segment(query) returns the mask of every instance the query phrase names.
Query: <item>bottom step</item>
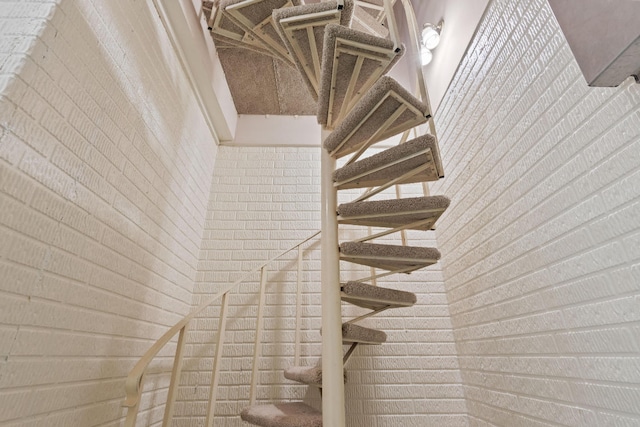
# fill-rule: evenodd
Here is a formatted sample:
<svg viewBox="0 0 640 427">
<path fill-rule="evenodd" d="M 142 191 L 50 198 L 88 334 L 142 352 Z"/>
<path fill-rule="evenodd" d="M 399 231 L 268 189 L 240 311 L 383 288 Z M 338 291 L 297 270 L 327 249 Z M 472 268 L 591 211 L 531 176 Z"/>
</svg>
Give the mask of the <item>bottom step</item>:
<svg viewBox="0 0 640 427">
<path fill-rule="evenodd" d="M 252 424 L 264 427 L 322 427 L 322 417 L 321 412 L 301 402 L 292 402 L 290 403 L 285 403 L 265 405 L 258 405 L 245 408 L 241 413 L 241 419 Z"/>
</svg>

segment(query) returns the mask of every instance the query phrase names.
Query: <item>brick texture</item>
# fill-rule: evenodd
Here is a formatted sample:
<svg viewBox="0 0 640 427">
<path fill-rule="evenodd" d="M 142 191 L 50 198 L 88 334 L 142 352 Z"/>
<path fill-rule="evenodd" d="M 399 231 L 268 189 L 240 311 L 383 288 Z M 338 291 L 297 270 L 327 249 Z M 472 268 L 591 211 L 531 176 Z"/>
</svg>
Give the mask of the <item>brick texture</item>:
<svg viewBox="0 0 640 427">
<path fill-rule="evenodd" d="M 348 426 L 466 426 L 466 410 L 441 270 L 437 265 L 409 276 L 393 276 L 377 284 L 416 292 L 419 302 L 412 308 L 388 311 L 366 321 L 363 325 L 387 331 L 388 340 L 383 346 L 359 347 L 347 366 L 348 382 L 346 386 Z M 262 260 L 266 260 L 293 246 L 320 228 L 320 148 L 253 148 L 219 147 L 194 299 L 195 303 L 239 278 L 240 272 L 251 270 Z M 319 408 L 320 398 L 318 391 L 283 379 L 283 369 L 294 364 L 296 279 L 296 252 L 285 257 L 270 267 L 263 346 L 259 366 L 258 403 L 303 399 Z M 222 363 L 215 426 L 242 426 L 238 414 L 249 402 L 249 389 L 258 297 L 258 273 L 230 297 L 229 315 Z M 204 317 L 196 321 L 189 336 L 188 347 L 175 424 L 179 426 L 198 426 L 204 424 L 218 321 Z M 319 361 L 321 351 L 320 318 L 320 256 L 318 240 L 304 246 L 303 257 L 304 261 L 301 336 L 301 365 L 312 365 Z M 410 233 L 409 241 L 416 245 L 435 246 L 434 234 L 430 233 Z M 343 279 L 366 277 L 371 271 L 344 264 Z M 350 228 L 341 230 L 341 240 L 349 240 L 363 235 L 362 229 Z M 345 305 L 343 312 L 345 320 L 364 312 Z M 356 193 L 340 194 L 343 203 L 353 198 Z M 405 198 L 414 195 L 420 188 L 405 189 Z M 213 305 L 209 314 L 218 315 L 220 305 Z M 386 193 L 379 197 L 395 197 L 394 193 Z M 385 241 L 398 243 L 398 239 L 390 238 Z"/>
<path fill-rule="evenodd" d="M 0 1 L 0 351 L 0 424 L 8 426 L 110 426 L 121 425 L 124 376 L 150 344 L 192 307 L 253 268 L 319 229 L 319 150 L 314 148 L 216 148 L 151 1 L 111 2 L 96 0 Z M 640 222 L 640 87 L 630 81 L 615 89 L 588 89 L 545 0 L 493 1 L 436 116 L 447 177 L 432 187 L 432 193 L 452 197 L 452 205 L 433 233 L 408 233 L 410 244 L 440 247 L 443 262 L 411 276 L 393 276 L 377 284 L 417 292 L 417 306 L 384 313 L 364 323 L 388 332 L 387 344 L 358 349 L 348 366 L 348 426 L 640 426 Z M 295 253 L 270 265 L 258 390 L 259 403 L 303 399 L 318 407 L 319 392 L 285 381 L 281 370 L 292 364 L 295 333 Z M 248 402 L 259 276 L 254 275 L 231 296 L 215 426 L 241 426 L 237 415 Z M 219 308 L 215 305 L 190 330 L 174 426 L 203 426 Z M 320 353 L 320 248 L 313 240 L 304 249 L 301 364 L 317 363 Z M 169 378 L 166 374 L 174 347 L 170 344 L 147 377 L 140 423 L 159 426 Z M 343 280 L 369 275 L 365 269 L 344 264 Z M 354 227 L 342 229 L 341 240 L 359 238 L 364 231 Z M 420 195 L 419 185 L 403 188 L 403 197 Z M 345 305 L 345 319 L 363 313 Z M 356 193 L 340 194 L 344 203 Z M 382 241 L 397 244 L 397 236 Z"/>
<path fill-rule="evenodd" d="M 0 278 L 0 424 L 8 426 L 96 426 L 119 425 L 123 415 L 124 377 L 151 343 L 190 309 L 216 151 L 216 144 L 194 99 L 187 80 L 151 1 L 105 2 L 100 0 L 0 1 Z M 169 375 L 157 373 L 169 364 L 170 345 L 147 378 L 147 388 L 140 417 L 148 425 L 156 425 L 163 412 L 159 397 L 165 394 Z"/>
<path fill-rule="evenodd" d="M 443 256 L 444 277 L 472 426 L 640 426 L 640 345 L 638 323 L 640 319 L 640 173 L 640 86 L 629 81 L 614 89 L 588 88 L 546 1 L 540 0 L 509 1 L 494 0 L 436 116 L 447 177 L 432 188 L 452 198 L 452 204 L 436 231 Z"/>
</svg>

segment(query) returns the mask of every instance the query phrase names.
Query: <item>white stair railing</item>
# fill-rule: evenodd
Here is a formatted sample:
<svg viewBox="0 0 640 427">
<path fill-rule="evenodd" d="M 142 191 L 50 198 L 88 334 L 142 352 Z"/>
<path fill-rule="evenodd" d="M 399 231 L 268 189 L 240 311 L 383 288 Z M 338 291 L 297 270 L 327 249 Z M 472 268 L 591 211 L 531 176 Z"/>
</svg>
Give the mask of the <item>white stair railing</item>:
<svg viewBox="0 0 640 427">
<path fill-rule="evenodd" d="M 224 343 L 228 314 L 229 295 L 254 274 L 260 271 L 259 303 L 252 369 L 249 401 L 253 404 L 256 400 L 258 360 L 261 353 L 261 341 L 267 280 L 268 267 L 272 262 L 297 249 L 297 305 L 296 312 L 295 357 L 296 365 L 300 356 L 301 338 L 301 308 L 303 261 L 303 245 L 319 236 L 319 230 L 307 238 L 248 272 L 244 274 L 241 278 L 204 302 L 178 322 L 157 340 L 135 365 L 126 378 L 125 387 L 126 397 L 123 405 L 128 409 L 124 427 L 134 427 L 140 407 L 140 402 L 143 390 L 143 381 L 150 364 L 158 355 L 161 350 L 178 335 L 177 345 L 172 370 L 162 426 L 169 427 L 172 421 L 176 396 L 183 364 L 183 358 L 187 332 L 192 320 L 199 315 L 206 309 L 219 301 L 221 307 L 216 341 L 212 380 L 206 420 L 206 426 L 211 427 L 213 423 Z"/>
</svg>

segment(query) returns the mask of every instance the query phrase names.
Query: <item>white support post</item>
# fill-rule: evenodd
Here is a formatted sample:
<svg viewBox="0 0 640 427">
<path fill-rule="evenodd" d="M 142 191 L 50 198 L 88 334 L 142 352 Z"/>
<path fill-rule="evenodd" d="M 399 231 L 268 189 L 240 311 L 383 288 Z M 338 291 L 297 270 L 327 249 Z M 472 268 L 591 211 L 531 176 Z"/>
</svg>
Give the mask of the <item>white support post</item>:
<svg viewBox="0 0 640 427">
<path fill-rule="evenodd" d="M 296 311 L 296 323 L 295 338 L 294 361 L 294 366 L 300 366 L 301 342 L 301 335 L 302 299 L 302 273 L 303 255 L 301 245 L 298 246 L 297 261 L 297 280 Z"/>
<path fill-rule="evenodd" d="M 254 355 L 252 369 L 250 392 L 250 405 L 252 406 L 256 403 L 257 380 L 259 360 L 261 356 L 261 348 L 260 343 L 262 335 L 264 320 L 265 292 L 267 279 L 267 269 L 265 265 L 261 269 L 261 273 L 258 310 L 257 317 L 256 334 L 254 344 Z"/>
<path fill-rule="evenodd" d="M 411 0 L 401 0 L 403 5 L 408 27 L 408 31 L 413 49 L 416 49 L 414 64 L 416 70 L 417 80 L 421 100 L 428 105 L 428 111 L 430 115 L 432 114 L 428 92 L 426 86 L 420 55 L 422 43 L 421 40 L 421 29 L 418 24 L 414 9 Z"/>
<path fill-rule="evenodd" d="M 404 229 L 402 230 L 401 231 L 401 240 L 402 246 L 407 246 L 407 234 L 405 229 Z M 396 195 L 396 199 L 402 199 L 402 194 L 401 190 L 400 185 L 396 185 L 395 187 Z"/>
<path fill-rule="evenodd" d="M 322 383 L 323 387 L 322 400 L 323 425 L 334 427 L 346 427 L 343 363 L 341 300 L 340 292 L 339 251 L 337 212 L 337 191 L 334 187 L 332 176 L 336 166 L 336 160 L 330 156 L 327 150 L 321 148 L 322 215 L 321 260 L 322 306 Z M 322 135 L 323 142 L 329 134 L 328 130 L 323 130 Z"/>
<path fill-rule="evenodd" d="M 414 9 L 411 0 L 401 0 L 403 5 L 408 28 L 408 32 L 413 46 L 416 51 L 415 65 L 416 69 L 421 100 L 427 105 L 427 112 L 429 116 L 428 124 L 430 133 L 438 140 L 428 89 L 426 85 L 423 69 L 420 58 L 421 44 L 421 29 L 418 24 Z M 441 163 L 439 149 L 436 143 L 436 152 L 433 153 L 437 163 Z M 423 189 L 426 193 L 429 188 L 423 185 Z"/>
<path fill-rule="evenodd" d="M 371 266 L 370 269 L 371 275 L 373 278 L 371 281 L 371 285 L 376 286 L 377 286 L 376 271 L 375 267 Z M 368 234 L 369 236 L 373 235 L 373 229 L 372 227 L 368 227 Z M 369 191 L 371 189 L 370 187 Z"/>
<path fill-rule="evenodd" d="M 400 49 L 400 38 L 398 30 L 397 22 L 395 16 L 393 8 L 395 2 L 391 0 L 383 0 L 386 19 L 389 30 L 390 35 L 390 39 L 394 42 L 394 50 Z"/>
<path fill-rule="evenodd" d="M 221 309 L 215 353 L 214 360 L 213 373 L 212 377 L 210 395 L 206 420 L 205 425 L 208 427 L 213 427 L 215 408 L 217 397 L 217 391 L 222 354 L 224 343 L 224 337 L 226 330 L 227 313 L 228 303 L 228 292 L 223 294 L 221 304 Z"/>
<path fill-rule="evenodd" d="M 169 427 L 172 423 L 176 397 L 183 363 L 184 349 L 186 341 L 186 334 L 189 326 L 188 322 L 180 331 L 178 339 L 176 351 L 169 389 L 162 427 Z"/>
</svg>

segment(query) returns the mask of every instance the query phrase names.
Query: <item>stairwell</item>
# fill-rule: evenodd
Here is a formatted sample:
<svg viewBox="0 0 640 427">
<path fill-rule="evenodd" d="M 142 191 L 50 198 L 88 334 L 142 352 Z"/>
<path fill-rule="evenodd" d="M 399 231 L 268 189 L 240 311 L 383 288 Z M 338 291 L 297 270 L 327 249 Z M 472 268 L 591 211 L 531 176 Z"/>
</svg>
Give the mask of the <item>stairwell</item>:
<svg viewBox="0 0 640 427">
<path fill-rule="evenodd" d="M 0 174 L 0 268 L 2 301 L 0 425 L 63 426 L 120 425 L 123 417 L 123 376 L 145 352 L 157 350 L 154 341 L 198 304 L 262 261 L 314 233 L 319 227 L 320 150 L 315 147 L 215 147 L 216 129 L 178 49 L 159 4 L 180 8 L 190 2 L 66 0 L 51 2 L 4 2 L 1 14 L 6 31 L 0 37 L 10 49 L 0 92 L 3 125 Z M 395 274 L 377 284 L 417 294 L 412 307 L 389 310 L 360 323 L 387 332 L 385 345 L 358 346 L 347 365 L 346 406 L 349 427 L 576 425 L 640 425 L 638 291 L 640 190 L 640 87 L 631 80 L 615 90 L 588 88 L 546 0 L 493 0 L 438 110 L 438 135 L 448 176 L 429 188 L 452 198 L 452 204 L 438 222 L 436 231 L 407 230 L 411 243 L 423 236 L 444 255 L 439 263 L 409 275 Z M 304 251 L 303 328 L 295 328 L 295 261 L 278 260 L 270 271 L 257 398 L 259 404 L 302 400 L 319 409 L 318 389 L 286 382 L 283 372 L 294 359 L 294 331 L 303 331 L 299 366 L 313 366 L 320 359 L 320 256 L 314 239 L 313 252 Z M 241 409 L 248 404 L 254 320 L 257 284 L 255 276 L 231 297 L 228 327 L 214 425 L 239 427 Z M 163 425 L 185 426 L 204 425 L 220 303 L 179 332 L 185 362 L 173 419 Z M 145 390 L 127 404 L 139 407 L 138 425 L 160 425 L 176 388 L 168 384 L 175 340 L 170 341 L 144 375 Z M 295 76 L 311 108 L 315 104 L 296 68 L 258 53 L 280 72 Z M 343 261 L 344 293 L 355 281 L 370 268 Z M 358 240 L 369 226 L 340 223 L 343 241 Z M 349 204 L 359 195 L 344 182 L 339 193 L 340 204 Z M 344 303 L 345 320 L 360 315 L 367 309 Z M 422 197 L 417 185 L 402 185 L 403 197 Z M 381 238 L 382 243 L 399 244 L 401 232 Z M 289 106 L 301 99 L 281 97 Z"/>
<path fill-rule="evenodd" d="M 316 366 L 294 366 L 284 371 L 285 378 L 314 387 L 322 387 L 325 425 L 344 425 L 344 395 L 345 367 L 358 345 L 382 345 L 386 340 L 386 332 L 359 325 L 361 321 L 389 309 L 413 306 L 417 297 L 410 292 L 376 286 L 376 279 L 396 274 L 409 273 L 436 263 L 440 257 L 438 249 L 418 246 L 379 244 L 370 241 L 394 233 L 403 233 L 407 230 L 430 230 L 450 202 L 444 195 L 367 201 L 390 187 L 440 179 L 444 174 L 435 135 L 423 135 L 408 141 L 409 131 L 426 123 L 431 117 L 429 105 L 411 94 L 395 80 L 385 75 L 402 56 L 405 49 L 393 35 L 394 18 L 390 3 L 373 5 L 386 12 L 390 31 L 377 31 L 373 28 L 385 28 L 370 12 L 348 0 L 306 4 L 293 0 L 224 0 L 210 4 L 208 19 L 214 39 L 219 46 L 243 49 L 295 68 L 316 106 L 318 121 L 324 127 L 323 150 L 323 214 L 328 213 L 323 220 L 323 288 L 330 288 L 330 292 L 323 291 L 323 356 Z M 241 412 L 242 419 L 253 424 L 267 427 L 324 425 L 322 413 L 301 401 L 249 406 Z M 371 310 L 366 314 L 341 321 L 339 341 L 331 343 L 331 333 L 340 314 L 340 302 L 335 306 L 336 294 L 343 302 Z M 338 241 L 338 225 L 382 228 L 386 230 L 354 241 Z M 339 261 L 371 267 L 372 275 L 354 280 L 340 280 Z M 404 132 L 404 143 L 371 156 L 367 151 L 377 143 Z M 350 202 L 336 206 L 337 192 L 344 189 L 364 189 L 366 193 Z M 336 160 L 351 156 L 342 167 L 336 169 Z M 331 304 L 334 315 L 327 316 L 326 307 Z M 336 350 L 340 352 L 339 364 L 335 359 Z M 327 379 L 327 366 L 333 378 Z M 343 356 L 343 345 L 350 346 Z M 326 351 L 333 346 L 332 355 Z"/>
</svg>

